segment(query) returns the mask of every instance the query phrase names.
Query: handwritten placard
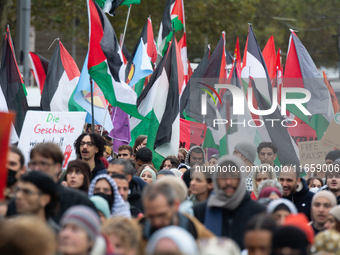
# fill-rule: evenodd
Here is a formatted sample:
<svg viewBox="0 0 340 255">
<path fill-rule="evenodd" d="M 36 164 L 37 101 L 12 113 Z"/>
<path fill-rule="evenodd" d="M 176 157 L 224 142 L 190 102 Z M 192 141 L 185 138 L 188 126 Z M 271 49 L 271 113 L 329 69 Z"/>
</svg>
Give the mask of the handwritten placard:
<svg viewBox="0 0 340 255">
<path fill-rule="evenodd" d="M 331 146 L 321 141 L 308 141 L 304 142 L 299 142 L 298 146 L 299 146 L 300 161 L 301 165 L 310 164 L 325 164 L 325 158 L 328 152 L 333 150 L 335 149 Z"/>
</svg>

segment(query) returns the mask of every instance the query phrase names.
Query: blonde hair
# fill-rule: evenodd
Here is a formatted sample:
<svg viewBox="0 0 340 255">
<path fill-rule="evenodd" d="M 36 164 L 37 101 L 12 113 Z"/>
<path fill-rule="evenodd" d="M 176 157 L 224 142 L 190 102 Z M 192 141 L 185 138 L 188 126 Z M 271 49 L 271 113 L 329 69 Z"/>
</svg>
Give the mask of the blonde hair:
<svg viewBox="0 0 340 255">
<path fill-rule="evenodd" d="M 141 239 L 141 231 L 140 227 L 137 222 L 131 220 L 120 216 L 116 216 L 111 218 L 104 222 L 103 226 L 102 227 L 102 233 L 107 236 L 114 235 L 118 238 L 119 238 L 121 242 L 123 247 L 127 249 L 135 249 L 137 253 L 138 252 Z"/>
</svg>

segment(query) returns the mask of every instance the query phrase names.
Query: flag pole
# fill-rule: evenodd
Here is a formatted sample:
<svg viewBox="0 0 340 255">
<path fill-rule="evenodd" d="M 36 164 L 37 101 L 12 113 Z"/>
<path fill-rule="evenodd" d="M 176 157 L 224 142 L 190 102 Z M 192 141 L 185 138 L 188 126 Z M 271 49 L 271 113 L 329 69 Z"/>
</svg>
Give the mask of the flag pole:
<svg viewBox="0 0 340 255">
<path fill-rule="evenodd" d="M 132 5 L 130 4 L 128 11 L 128 12 L 125 25 L 123 36 L 121 46 L 122 44 L 121 48 L 123 48 L 125 36 L 126 34 L 127 26 L 131 10 Z"/>
<path fill-rule="evenodd" d="M 96 132 L 94 130 L 94 111 L 93 96 L 93 81 L 91 77 L 89 78 L 90 80 L 90 84 L 91 100 L 91 108 L 92 124 L 92 133 Z"/>
</svg>

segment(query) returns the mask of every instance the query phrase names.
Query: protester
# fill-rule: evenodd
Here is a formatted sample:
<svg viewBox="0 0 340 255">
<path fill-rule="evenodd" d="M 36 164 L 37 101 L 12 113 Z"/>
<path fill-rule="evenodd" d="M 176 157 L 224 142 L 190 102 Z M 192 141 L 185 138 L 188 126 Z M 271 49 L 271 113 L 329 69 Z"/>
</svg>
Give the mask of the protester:
<svg viewBox="0 0 340 255">
<path fill-rule="evenodd" d="M 175 168 L 171 168 L 170 170 L 176 177 L 181 178 L 183 174 L 181 171 Z"/>
<path fill-rule="evenodd" d="M 334 150 L 329 152 L 328 152 L 325 158 L 325 163 L 327 166 L 332 165 L 333 165 L 335 160 L 339 158 L 340 158 L 340 150 Z"/>
<path fill-rule="evenodd" d="M 272 255 L 293 254 L 305 255 L 309 254 L 310 245 L 304 232 L 297 227 L 289 226 L 284 226 L 274 233 L 272 241 Z"/>
<path fill-rule="evenodd" d="M 267 198 L 273 200 L 277 199 L 282 198 L 281 192 L 276 188 L 274 187 L 267 187 L 263 189 L 262 189 L 260 193 L 259 194 L 258 199 Z"/>
<path fill-rule="evenodd" d="M 323 186 L 323 182 L 321 178 L 317 177 L 311 177 L 307 180 L 307 184 L 309 188 L 309 189 L 314 188 L 321 188 Z"/>
<path fill-rule="evenodd" d="M 76 151 L 77 157 L 88 164 L 91 170 L 91 174 L 90 181 L 91 181 L 98 175 L 107 173 L 106 167 L 100 158 L 103 156 L 105 141 L 101 136 L 95 133 L 82 133 L 77 139 L 74 144 L 75 149 Z"/>
<path fill-rule="evenodd" d="M 272 239 L 274 234 L 278 228 L 275 222 L 271 217 L 264 215 L 257 215 L 249 220 L 245 228 L 244 241 L 245 249 L 247 249 L 248 255 L 270 255 L 272 246 Z"/>
<path fill-rule="evenodd" d="M 184 163 L 186 158 L 187 154 L 188 151 L 184 148 L 179 148 L 178 153 L 178 158 L 180 161 L 180 163 Z"/>
<path fill-rule="evenodd" d="M 340 233 L 334 230 L 326 230 L 319 233 L 315 236 L 315 243 L 314 248 L 315 246 L 315 252 L 318 254 L 339 254 L 340 252 Z"/>
<path fill-rule="evenodd" d="M 147 245 L 145 254 L 149 255 L 162 254 L 176 254 L 195 255 L 200 254 L 195 240 L 189 232 L 180 227 L 176 226 L 167 226 L 155 232 L 151 237 Z"/>
<path fill-rule="evenodd" d="M 280 193 L 276 195 L 281 198 L 283 194 L 283 189 L 281 184 L 276 180 L 268 179 L 269 180 L 262 181 L 259 185 L 258 187 L 259 197 L 261 196 L 261 192 L 265 189 L 269 187 L 272 187 L 278 190 L 279 192 Z M 273 196 L 272 199 L 276 199 L 277 197 Z"/>
<path fill-rule="evenodd" d="M 153 166 L 145 164 L 140 169 L 136 175 L 140 177 L 143 180 L 149 184 L 150 184 L 156 181 L 156 178 L 157 172 Z M 142 170 L 141 173 L 140 170 L 141 170 Z M 140 173 L 138 174 L 139 171 Z"/>
<path fill-rule="evenodd" d="M 197 203 L 202 202 L 207 200 L 213 189 L 213 184 L 212 179 L 207 177 L 203 172 L 199 172 L 193 171 L 191 175 L 191 179 L 190 186 L 191 195 L 189 198 L 190 201 L 192 201 L 192 206 L 195 206 Z"/>
<path fill-rule="evenodd" d="M 138 221 L 142 229 L 143 237 L 141 249 L 144 250 L 147 243 L 153 233 L 158 230 L 171 225 L 176 225 L 186 230 L 197 240 L 201 238 L 208 238 L 214 236 L 211 232 L 204 227 L 196 218 L 178 212 L 178 208 L 180 203 L 178 196 L 170 184 L 161 183 L 157 182 L 146 187 L 143 192 L 143 203 L 145 211 L 145 216 Z"/>
<path fill-rule="evenodd" d="M 282 198 L 271 201 L 268 205 L 267 208 L 267 213 L 271 215 L 276 222 L 277 226 L 283 226 L 284 223 L 287 216 L 291 214 L 297 214 L 298 212 L 294 204 L 290 201 L 286 199 Z"/>
<path fill-rule="evenodd" d="M 133 150 L 131 146 L 127 145 L 121 145 L 120 147 L 119 145 L 118 152 L 118 158 L 131 159 L 133 156 Z"/>
<path fill-rule="evenodd" d="M 300 171 L 294 167 L 289 165 L 290 166 L 284 166 L 282 171 L 280 172 L 279 181 L 283 188 L 283 197 L 293 202 L 298 210 L 298 212 L 303 212 L 307 216 L 309 220 L 311 220 L 310 213 L 312 197 L 313 197 L 314 193 L 310 192 L 305 179 L 300 178 Z"/>
<path fill-rule="evenodd" d="M 46 224 L 44 220 L 34 216 L 25 216 L 21 217 L 17 217 L 10 220 L 0 221 L 0 255 L 42 255 L 55 254 L 56 250 L 56 239 L 54 231 Z"/>
<path fill-rule="evenodd" d="M 219 159 L 218 164 L 221 168 L 225 167 L 225 169 L 235 169 L 235 171 L 215 172 L 212 174 L 212 178 L 214 187 L 214 192 L 207 201 L 197 204 L 194 208 L 194 215 L 200 221 L 211 231 L 218 236 L 226 236 L 236 241 L 240 248 L 243 249 L 243 232 L 246 222 L 253 216 L 266 210 L 265 207 L 257 203 L 251 199 L 249 194 L 246 190 L 246 183 L 245 181 L 246 173 L 239 170 L 244 167 L 244 163 L 241 158 L 233 155 L 234 156 L 224 156 Z"/>
<path fill-rule="evenodd" d="M 312 200 L 311 215 L 312 220 L 311 224 L 316 235 L 317 233 L 325 228 L 324 226 L 327 220 L 327 216 L 328 216 L 330 209 L 337 205 L 335 196 L 329 191 L 322 191 L 318 192 L 314 195 Z"/>
<path fill-rule="evenodd" d="M 262 142 L 258 145 L 257 149 L 258 157 L 262 165 L 263 164 L 268 164 L 272 166 L 273 167 L 275 167 L 274 162 L 277 156 L 277 151 L 278 151 L 277 147 L 274 143 L 270 142 Z"/>
<path fill-rule="evenodd" d="M 338 171 L 336 171 L 336 169 L 340 169 L 340 159 L 336 159 L 334 162 L 333 166 L 329 166 L 329 169 L 327 173 L 326 174 L 326 185 L 325 185 L 319 189 L 322 190 L 327 190 L 331 191 L 336 197 L 338 206 L 340 203 L 340 172 Z"/>
<path fill-rule="evenodd" d="M 233 155 L 240 157 L 244 162 L 245 164 L 247 174 L 246 181 L 246 185 L 247 191 L 252 192 L 253 188 L 252 179 L 252 172 L 256 156 L 256 147 L 253 143 L 247 142 L 240 142 L 235 145 Z"/>
<path fill-rule="evenodd" d="M 146 147 L 147 143 L 147 136 L 143 135 L 139 135 L 136 139 L 133 147 L 133 154 L 136 155 L 136 153 L 140 148 L 145 147 Z"/>
<path fill-rule="evenodd" d="M 110 163 L 114 158 L 113 156 L 113 152 L 112 148 L 111 148 L 107 145 L 105 145 L 104 148 L 103 157 Z"/>
<path fill-rule="evenodd" d="M 298 214 L 291 214 L 286 217 L 284 222 L 283 226 L 291 226 L 296 227 L 303 231 L 307 238 L 307 240 L 310 246 L 312 246 L 314 243 L 314 231 L 311 225 L 309 224 L 308 219 L 305 214 L 301 213 L 296 213 Z"/>
<path fill-rule="evenodd" d="M 108 202 L 110 209 L 111 215 L 119 215 L 127 217 L 131 217 L 131 214 L 123 199 L 118 191 L 118 189 L 117 185 L 113 179 L 108 175 L 107 174 L 103 174 L 95 177 L 91 182 L 89 189 L 88 196 L 89 198 L 94 195 L 97 195 L 102 197 Z"/>
<path fill-rule="evenodd" d="M 179 201 L 180 203 L 184 202 L 187 198 L 188 190 L 185 184 L 181 179 L 174 176 L 167 176 L 166 178 L 162 178 L 158 180 L 157 181 L 158 184 L 166 184 L 170 186 L 175 191 L 176 197 Z"/>
<path fill-rule="evenodd" d="M 63 183 L 66 187 L 68 187 L 82 191 L 83 191 L 87 194 L 90 183 L 91 170 L 90 169 L 89 165 L 83 161 L 78 159 L 71 161 L 68 164 L 67 168 L 66 173 L 64 176 L 64 180 L 66 183 L 66 185 Z"/>
<path fill-rule="evenodd" d="M 11 199 L 15 194 L 15 188 L 17 183 L 20 178 L 26 171 L 25 163 L 25 159 L 22 153 L 17 147 L 13 146 L 9 149 L 7 155 L 6 168 L 8 172 L 7 176 L 7 180 L 6 191 L 5 191 L 7 199 Z"/>
<path fill-rule="evenodd" d="M 30 158 L 31 160 L 29 164 L 31 170 L 35 171 L 44 172 L 50 176 L 54 181 L 57 185 L 57 192 L 60 200 L 60 204 L 56 214 L 52 217 L 55 222 L 59 223 L 61 217 L 64 212 L 70 207 L 74 205 L 85 205 L 90 207 L 95 210 L 93 203 L 89 200 L 87 196 L 81 192 L 71 189 L 65 187 L 60 184 L 58 177 L 61 172 L 61 168 L 63 161 L 64 156 L 57 144 L 51 143 L 40 143 L 33 148 L 30 153 Z M 7 214 L 6 216 L 11 216 L 17 214 L 15 203 L 15 199 L 9 203 Z"/>
<path fill-rule="evenodd" d="M 194 146 L 192 147 L 191 147 L 187 154 L 186 158 L 185 159 L 185 164 L 192 167 L 193 166 L 196 164 L 201 165 L 206 161 L 205 157 L 205 153 L 202 147 L 198 146 Z"/>
<path fill-rule="evenodd" d="M 167 169 L 176 168 L 177 170 L 178 165 L 179 167 L 180 162 L 176 156 L 167 156 L 162 162 L 160 168 L 161 169 Z"/>
<path fill-rule="evenodd" d="M 219 155 L 216 154 L 212 155 L 209 159 L 209 166 L 216 166 L 217 161 L 219 157 L 217 156 Z"/>
<path fill-rule="evenodd" d="M 256 201 L 259 195 L 258 187 L 262 181 L 264 181 L 270 179 L 275 180 L 277 179 L 276 174 L 273 168 L 268 164 L 262 164 L 258 167 L 257 167 L 255 171 L 253 172 L 252 177 L 253 190 L 251 194 L 251 198 Z"/>
<path fill-rule="evenodd" d="M 175 176 L 175 174 L 171 171 L 167 169 L 163 169 L 159 171 L 158 170 L 157 177 L 156 176 L 157 180 L 165 176 Z"/>
<path fill-rule="evenodd" d="M 135 208 L 136 208 L 141 212 L 143 212 L 143 208 L 141 198 L 142 191 L 143 189 L 147 184 L 146 182 L 141 179 L 141 178 L 134 175 L 134 168 L 133 166 L 128 160 L 124 159 L 117 159 L 111 163 L 108 169 L 108 170 L 111 175 L 115 173 L 122 174 L 125 176 L 129 183 L 129 188 L 130 192 L 128 196 L 128 200 L 129 204 Z"/>
<path fill-rule="evenodd" d="M 189 169 L 190 169 L 190 166 L 183 164 L 185 163 L 180 163 L 180 164 L 177 169 L 181 171 L 183 174 Z"/>
<path fill-rule="evenodd" d="M 85 206 L 73 206 L 66 211 L 63 216 L 61 220 L 61 225 L 62 229 L 59 233 L 58 249 L 61 254 L 66 255 L 91 254 L 104 255 L 106 251 L 106 246 L 105 239 L 101 236 L 100 231 L 100 220 L 98 216 L 95 211 Z"/>
<path fill-rule="evenodd" d="M 90 197 L 91 203 L 92 201 L 97 210 L 97 212 L 100 218 L 101 224 L 103 224 L 106 220 L 107 219 L 111 216 L 109 205 L 107 201 L 102 197 L 100 196 L 95 195 Z"/>
<path fill-rule="evenodd" d="M 147 164 L 151 164 L 152 162 L 152 154 L 151 150 L 145 147 L 143 147 L 138 150 L 135 155 L 135 168 L 136 170 L 140 168 L 142 165 Z"/>
<path fill-rule="evenodd" d="M 326 223 L 325 222 L 324 228 L 327 229 L 331 229 L 335 230 L 340 233 L 340 205 L 333 207 L 329 212 Z"/>
<path fill-rule="evenodd" d="M 241 252 L 236 242 L 229 238 L 223 238 L 211 237 L 213 238 L 205 239 L 200 239 L 198 242 L 198 246 L 200 250 L 200 255 L 239 255 Z"/>
<path fill-rule="evenodd" d="M 137 255 L 141 253 L 139 253 L 140 247 L 139 247 L 141 239 L 141 231 L 139 226 L 136 222 L 123 217 L 117 217 L 117 216 L 107 220 L 102 227 L 102 233 L 107 237 L 109 242 L 110 242 L 114 249 L 114 254 L 127 255 Z"/>
</svg>

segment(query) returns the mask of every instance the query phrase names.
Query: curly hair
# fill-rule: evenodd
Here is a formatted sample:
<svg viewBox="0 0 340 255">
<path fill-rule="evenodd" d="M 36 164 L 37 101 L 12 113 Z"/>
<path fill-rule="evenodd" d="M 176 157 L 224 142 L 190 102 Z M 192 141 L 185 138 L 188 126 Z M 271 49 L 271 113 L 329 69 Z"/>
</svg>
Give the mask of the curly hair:
<svg viewBox="0 0 340 255">
<path fill-rule="evenodd" d="M 276 154 L 278 150 L 277 146 L 274 143 L 270 142 L 262 142 L 258 145 L 257 149 L 257 153 L 261 153 L 259 152 L 264 148 L 268 148 L 272 149 L 274 154 Z"/>
<path fill-rule="evenodd" d="M 175 156 L 173 155 L 169 155 L 171 156 L 168 156 L 163 160 L 161 164 L 160 169 L 163 169 L 164 167 L 165 161 L 168 160 L 170 161 L 172 166 L 171 168 L 176 168 L 178 167 L 180 163 L 179 159 Z"/>
<path fill-rule="evenodd" d="M 81 159 L 80 146 L 80 144 L 82 140 L 85 136 L 90 136 L 92 143 L 98 148 L 98 152 L 95 155 L 95 160 L 97 160 L 104 155 L 103 154 L 103 153 L 105 149 L 104 147 L 106 144 L 106 142 L 103 137 L 102 138 L 99 134 L 93 133 L 83 133 L 78 137 L 74 143 L 74 145 L 76 152 L 78 158 Z"/>
</svg>

